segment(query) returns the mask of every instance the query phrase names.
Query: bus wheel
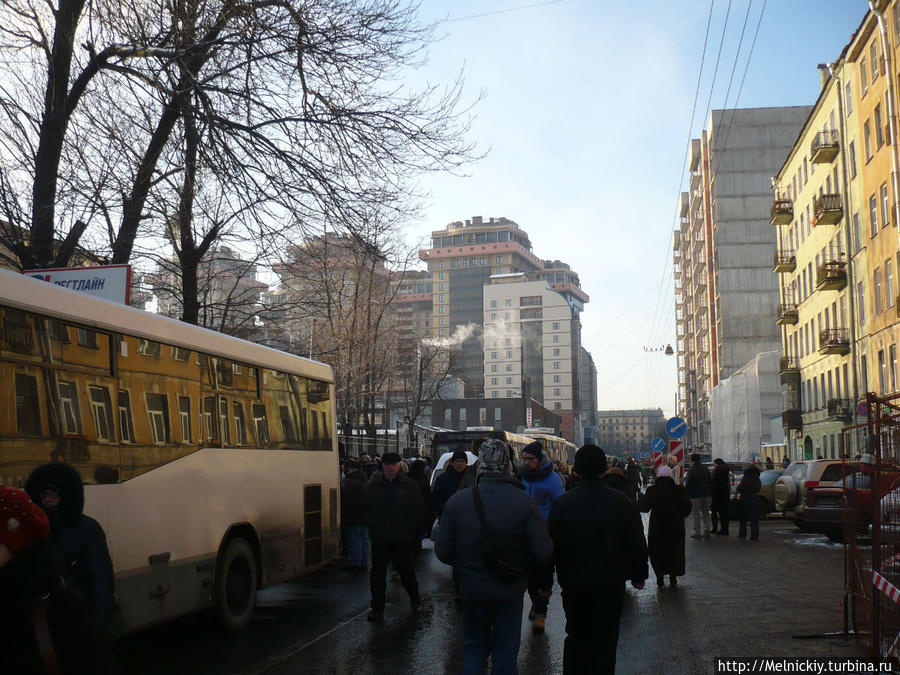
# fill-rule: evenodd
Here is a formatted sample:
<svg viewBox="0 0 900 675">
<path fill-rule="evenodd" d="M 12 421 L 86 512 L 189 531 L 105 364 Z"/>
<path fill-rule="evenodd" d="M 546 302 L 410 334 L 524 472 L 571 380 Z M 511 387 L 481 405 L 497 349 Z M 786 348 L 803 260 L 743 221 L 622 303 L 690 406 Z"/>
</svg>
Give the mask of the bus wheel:
<svg viewBox="0 0 900 675">
<path fill-rule="evenodd" d="M 218 618 L 226 629 L 235 630 L 242 628 L 249 622 L 255 608 L 257 584 L 257 573 L 255 556 L 251 547 L 245 539 L 239 537 L 230 540 L 223 552 L 216 570 L 214 591 L 215 605 Z"/>
</svg>

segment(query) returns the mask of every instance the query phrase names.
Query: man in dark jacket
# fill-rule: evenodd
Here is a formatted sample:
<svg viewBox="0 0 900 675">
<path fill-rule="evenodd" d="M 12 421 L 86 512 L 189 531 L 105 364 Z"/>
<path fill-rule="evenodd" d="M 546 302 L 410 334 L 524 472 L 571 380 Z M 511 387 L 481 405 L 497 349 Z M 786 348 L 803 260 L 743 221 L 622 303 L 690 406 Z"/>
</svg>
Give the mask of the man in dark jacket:
<svg viewBox="0 0 900 675">
<path fill-rule="evenodd" d="M 420 488 L 411 479 L 400 473 L 400 455 L 392 452 L 383 454 L 381 471 L 373 476 L 368 484 L 365 501 L 372 552 L 372 566 L 370 574 L 370 585 L 372 597 L 371 610 L 367 617 L 369 621 L 382 621 L 385 604 L 387 564 L 390 560 L 410 598 L 413 611 L 417 610 L 421 603 L 413 562 L 414 541 L 424 526 L 426 509 Z"/>
<path fill-rule="evenodd" d="M 712 526 L 714 533 L 718 535 L 728 536 L 731 479 L 730 478 L 730 467 L 720 457 L 714 460 L 715 466 L 711 478 L 711 492 Z"/>
<path fill-rule="evenodd" d="M 744 469 L 743 476 L 737 488 L 739 527 L 737 538 L 745 539 L 748 520 L 750 523 L 750 540 L 755 541 L 759 539 L 758 510 L 758 505 L 756 497 L 761 488 L 760 471 L 754 463 Z"/>
<path fill-rule="evenodd" d="M 710 538 L 710 509 L 711 477 L 709 471 L 702 463 L 700 453 L 695 453 L 690 456 L 692 464 L 687 473 L 685 486 L 687 487 L 692 504 L 692 530 L 691 538 L 697 539 L 701 538 L 701 518 L 703 527 L 702 538 Z"/>
<path fill-rule="evenodd" d="M 436 479 L 430 494 L 429 501 L 430 508 L 437 518 L 441 517 L 445 504 L 458 490 L 471 486 L 474 482 L 474 470 L 467 467 L 468 461 L 466 452 L 458 449 L 445 463 L 443 471 Z"/>
<path fill-rule="evenodd" d="M 527 575 L 510 582 L 498 581 L 486 567 L 482 553 L 484 533 L 476 507 L 473 488 L 456 492 L 446 504 L 435 544 L 435 553 L 439 560 L 455 567 L 461 582 L 464 641 L 462 673 L 484 673 L 489 654 L 492 659 L 494 673 L 515 673 L 521 634 L 521 620 Z M 512 473 L 509 449 L 502 440 L 492 439 L 483 442 L 479 449 L 479 464 L 477 486 L 489 532 L 506 535 L 521 545 L 535 566 L 545 566 L 552 561 L 553 548 L 545 523 L 534 501 L 526 494 Z"/>
<path fill-rule="evenodd" d="M 360 462 L 355 459 L 347 459 L 346 464 L 346 474 L 341 483 L 341 524 L 346 536 L 349 552 L 347 570 L 362 572 L 367 570 L 369 544 L 365 513 L 365 493 L 368 477 L 362 469 Z"/>
<path fill-rule="evenodd" d="M 21 490 L 0 485 L 0 594 L 3 610 L 0 614 L 0 672 L 23 675 L 54 673 L 78 675 L 112 675 L 116 670 L 109 646 L 94 624 L 87 601 L 79 594 L 63 586 L 56 550 L 49 541 L 50 527 L 46 514 Z"/>
<path fill-rule="evenodd" d="M 83 513 L 84 503 L 84 492 L 83 481 L 77 469 L 67 463 L 56 462 L 39 466 L 29 475 L 25 488 L 30 498 L 46 512 L 50 525 L 50 541 L 55 546 L 60 558 L 66 587 L 82 595 L 90 605 L 94 622 L 100 631 L 105 633 L 113 606 L 114 586 L 114 574 L 105 533 L 97 521 Z"/>
<path fill-rule="evenodd" d="M 625 584 L 629 579 L 634 588 L 642 589 L 648 576 L 648 552 L 640 514 L 634 503 L 618 491 L 601 485 L 598 477 L 606 471 L 606 456 L 601 448 L 590 444 L 582 447 L 576 454 L 574 468 L 581 478 L 577 486 L 553 503 L 548 520 L 549 531 L 555 545 L 555 563 L 567 620 L 564 650 L 564 673 L 614 673 L 620 620 L 625 594 Z"/>
</svg>

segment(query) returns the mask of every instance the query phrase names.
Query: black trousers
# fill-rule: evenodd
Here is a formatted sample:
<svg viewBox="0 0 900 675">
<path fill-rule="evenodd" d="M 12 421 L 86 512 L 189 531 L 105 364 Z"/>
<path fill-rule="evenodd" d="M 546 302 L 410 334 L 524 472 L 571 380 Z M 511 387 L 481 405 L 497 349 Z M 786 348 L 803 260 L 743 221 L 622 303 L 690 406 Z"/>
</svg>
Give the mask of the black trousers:
<svg viewBox="0 0 900 675">
<path fill-rule="evenodd" d="M 532 604 L 531 609 L 536 615 L 547 616 L 549 599 L 552 594 L 554 569 L 553 564 L 529 572 L 528 586 L 527 590 Z"/>
<path fill-rule="evenodd" d="M 595 674 L 615 674 L 617 644 L 625 591 L 622 585 L 599 585 L 587 588 L 563 590 L 562 597 L 566 618 L 566 637 L 564 647 L 563 674 L 568 675 Z"/>
<path fill-rule="evenodd" d="M 394 569 L 399 575 L 403 586 L 413 601 L 417 601 L 419 597 L 419 591 L 413 563 L 414 542 L 386 542 L 372 539 L 371 544 L 372 564 L 370 575 L 370 587 L 372 599 L 371 608 L 377 612 L 383 612 L 385 605 L 387 564 L 391 561 Z"/>
<path fill-rule="evenodd" d="M 713 530 L 716 531 L 728 532 L 729 519 L 729 505 L 727 502 L 723 505 L 717 504 L 713 509 L 711 514 Z"/>
</svg>

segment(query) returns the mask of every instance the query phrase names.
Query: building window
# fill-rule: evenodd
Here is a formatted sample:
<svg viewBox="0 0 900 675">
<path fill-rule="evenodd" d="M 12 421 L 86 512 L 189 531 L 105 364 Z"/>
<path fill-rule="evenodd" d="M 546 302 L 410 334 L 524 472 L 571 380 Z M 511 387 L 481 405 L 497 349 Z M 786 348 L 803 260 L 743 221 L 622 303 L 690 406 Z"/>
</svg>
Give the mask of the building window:
<svg viewBox="0 0 900 675">
<path fill-rule="evenodd" d="M 897 390 L 897 352 L 896 345 L 890 345 L 889 350 L 890 376 L 890 381 L 891 391 L 893 392 Z"/>
<path fill-rule="evenodd" d="M 554 388 L 554 396 L 555 396 L 559 397 L 561 394 L 561 389 L 559 388 Z"/>
<path fill-rule="evenodd" d="M 15 394 L 17 431 L 22 434 L 31 435 L 41 435 L 41 430 L 37 378 L 33 376 L 16 373 L 15 378 Z"/>
<path fill-rule="evenodd" d="M 503 274 L 503 267 L 497 267 L 495 273 L 499 275 Z"/>
<path fill-rule="evenodd" d="M 877 354 L 878 360 L 879 389 L 879 393 L 883 394 L 887 393 L 887 376 L 885 355 L 883 350 L 879 350 Z"/>
<path fill-rule="evenodd" d="M 118 390 L 118 410 L 120 437 L 121 442 L 130 443 L 134 443 L 134 436 L 129 393 L 125 390 Z"/>
<path fill-rule="evenodd" d="M 139 344 L 137 349 L 137 353 L 149 357 L 159 357 L 161 349 L 161 344 L 155 341 L 143 339 L 139 339 Z"/>
<path fill-rule="evenodd" d="M 492 394 L 492 398 L 498 398 L 499 396 L 499 392 L 495 390 L 491 392 Z"/>
<path fill-rule="evenodd" d="M 490 368 L 490 372 L 496 373 L 497 371 L 498 373 L 498 365 L 496 364 L 491 364 Z"/>
<path fill-rule="evenodd" d="M 885 303 L 885 307 L 890 309 L 894 304 L 893 271 L 893 262 L 890 258 L 885 261 L 884 268 L 884 283 Z"/>
<path fill-rule="evenodd" d="M 491 352 L 491 358 L 493 359 L 497 359 L 498 357 L 498 352 L 494 351 L 495 352 Z"/>
<path fill-rule="evenodd" d="M 871 71 L 871 80 L 874 84 L 878 76 L 878 55 L 877 44 L 874 40 L 870 45 L 870 54 L 869 52 Z"/>
<path fill-rule="evenodd" d="M 560 383 L 561 379 L 560 380 L 560 375 L 553 375 L 553 383 Z"/>
<path fill-rule="evenodd" d="M 512 350 L 507 350 L 506 353 L 506 358 L 511 358 L 513 357 L 513 353 Z"/>
<path fill-rule="evenodd" d="M 440 272 L 438 275 L 438 279 L 440 280 L 444 280 L 445 278 L 445 274 L 444 272 Z"/>
<path fill-rule="evenodd" d="M 852 112 L 852 83 L 848 79 L 845 83 L 844 101 L 845 111 L 848 117 Z"/>
<path fill-rule="evenodd" d="M 877 199 L 875 195 L 871 195 L 869 201 L 870 229 L 870 236 L 873 237 L 877 235 L 878 231 L 878 222 L 877 213 L 878 209 L 877 204 Z"/>
<path fill-rule="evenodd" d="M 149 393 L 146 395 L 147 401 L 147 407 L 151 431 L 154 443 L 163 444 L 169 442 L 169 425 L 167 403 L 166 395 Z"/>
<path fill-rule="evenodd" d="M 560 361 L 554 361 L 553 364 L 553 368 L 558 370 L 559 368 L 560 370 Z"/>
<path fill-rule="evenodd" d="M 496 308 L 497 306 L 497 300 L 491 300 L 490 303 L 490 307 L 492 308 Z M 496 318 L 496 314 L 495 314 L 491 316 L 493 317 L 491 318 Z"/>
<path fill-rule="evenodd" d="M 191 411 L 190 398 L 185 396 L 178 396 L 179 412 L 179 424 L 181 431 L 181 442 L 186 443 L 191 443 L 192 439 L 191 418 Z"/>
<path fill-rule="evenodd" d="M 848 148 L 848 160 L 850 176 L 851 179 L 855 178 L 857 174 L 857 170 L 855 158 L 855 141 L 850 141 Z"/>
<path fill-rule="evenodd" d="M 560 328 L 560 322 L 553 322 L 552 325 L 552 329 L 555 330 L 559 330 Z"/>
<path fill-rule="evenodd" d="M 508 385 L 512 385 L 513 383 L 513 378 L 511 377 L 506 377 L 506 382 L 504 382 Z"/>
<path fill-rule="evenodd" d="M 438 311 L 440 314 L 444 314 L 446 309 L 446 307 L 442 305 L 443 306 L 439 306 Z"/>
<path fill-rule="evenodd" d="M 880 104 L 877 104 L 874 109 L 874 119 L 875 131 L 876 147 L 881 148 L 884 144 L 884 131 Z"/>
<path fill-rule="evenodd" d="M 232 406 L 233 412 L 233 419 L 235 430 L 235 445 L 243 445 L 247 443 L 247 439 L 244 410 L 242 403 L 238 401 L 234 401 Z M 312 419 L 315 421 L 315 414 L 313 413 Z M 317 436 L 317 434 L 312 435 Z"/>
<path fill-rule="evenodd" d="M 503 261 L 502 256 L 496 256 L 496 264 L 502 264 Z"/>
<path fill-rule="evenodd" d="M 553 343 L 559 343 L 560 339 L 560 337 L 557 333 L 556 335 L 553 335 L 552 339 Z"/>
<path fill-rule="evenodd" d="M 511 363 L 507 363 L 505 368 L 506 372 L 512 372 L 513 368 Z"/>
<path fill-rule="evenodd" d="M 880 268 L 875 268 L 873 275 L 874 315 L 880 314 L 883 308 L 882 303 L 882 293 L 881 272 Z"/>
<path fill-rule="evenodd" d="M 864 96 L 868 89 L 868 76 L 867 65 L 865 57 L 862 57 L 859 62 L 859 77 L 863 94 Z"/>
<path fill-rule="evenodd" d="M 446 296 L 445 294 L 441 294 L 440 293 L 438 302 L 441 303 L 445 303 L 446 301 Z"/>
<path fill-rule="evenodd" d="M 883 183 L 880 189 L 882 214 L 881 212 L 882 223 L 882 227 L 887 227 L 891 220 L 890 214 L 889 199 L 889 193 L 887 183 Z"/>
<path fill-rule="evenodd" d="M 857 304 L 859 325 L 863 326 L 866 320 L 865 305 L 865 298 L 864 285 L 862 281 L 857 283 Z"/>
<path fill-rule="evenodd" d="M 98 441 L 114 441 L 113 433 L 111 403 L 111 401 L 108 390 L 104 387 L 88 387 L 90 398 L 91 410 L 95 425 Z"/>
<path fill-rule="evenodd" d="M 556 410 L 560 410 L 562 407 L 561 402 L 557 402 L 554 402 L 554 409 Z"/>
<path fill-rule="evenodd" d="M 82 426 L 78 404 L 78 396 L 76 386 L 74 382 L 70 382 L 58 381 L 58 387 L 60 402 L 62 423 L 64 427 L 64 432 L 68 434 L 82 434 Z"/>
<path fill-rule="evenodd" d="M 77 340 L 79 345 L 85 347 L 94 349 L 98 349 L 97 340 L 97 335 L 95 331 L 79 328 L 77 331 Z"/>
<path fill-rule="evenodd" d="M 510 298 L 506 298 L 505 301 L 505 306 L 511 307 L 512 305 L 512 299 Z"/>
<path fill-rule="evenodd" d="M 867 162 L 871 159 L 872 155 L 871 132 L 871 120 L 867 119 L 864 124 L 864 145 L 865 157 Z"/>
<path fill-rule="evenodd" d="M 446 321 L 445 317 L 439 317 L 439 325 L 446 325 Z"/>
<path fill-rule="evenodd" d="M 438 264 L 439 269 L 444 269 L 445 265 L 445 261 L 441 260 Z"/>
<path fill-rule="evenodd" d="M 557 357 L 560 356 L 560 349 L 558 348 L 554 348 L 553 351 L 553 356 Z"/>
<path fill-rule="evenodd" d="M 853 226 L 853 251 L 855 252 L 859 251 L 862 245 L 862 240 L 860 220 L 858 212 L 853 214 L 852 220 Z"/>
<path fill-rule="evenodd" d="M 496 386 L 498 383 L 498 379 L 497 377 L 493 377 L 492 376 L 491 381 L 492 386 Z"/>
</svg>

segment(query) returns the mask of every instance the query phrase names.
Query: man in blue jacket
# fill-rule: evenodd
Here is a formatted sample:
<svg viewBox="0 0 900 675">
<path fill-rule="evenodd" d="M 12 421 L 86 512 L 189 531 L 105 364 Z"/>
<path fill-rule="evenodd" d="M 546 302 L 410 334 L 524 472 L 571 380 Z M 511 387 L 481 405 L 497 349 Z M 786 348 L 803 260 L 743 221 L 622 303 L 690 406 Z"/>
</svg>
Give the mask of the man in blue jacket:
<svg viewBox="0 0 900 675">
<path fill-rule="evenodd" d="M 535 501 L 542 517 L 546 520 L 553 502 L 565 493 L 565 486 L 561 478 L 553 469 L 552 463 L 543 454 L 541 441 L 534 441 L 523 448 L 521 454 L 524 466 L 522 481 L 526 491 Z M 528 590 L 532 605 L 528 616 L 532 623 L 532 627 L 535 632 L 544 632 L 546 617 L 553 584 L 553 566 L 537 567 L 530 576 Z"/>
<path fill-rule="evenodd" d="M 492 656 L 492 673 L 515 673 L 520 642 L 523 598 L 527 583 L 526 576 L 510 581 L 497 581 L 485 564 L 483 553 L 483 530 L 476 508 L 473 489 L 464 489 L 454 494 L 445 505 L 435 544 L 435 553 L 439 560 L 455 567 L 461 582 L 464 641 L 462 669 L 464 675 L 485 672 L 487 657 Z M 526 495 L 512 473 L 508 446 L 502 440 L 493 439 L 483 442 L 479 449 L 477 485 L 489 531 L 507 536 L 521 545 L 533 563 L 542 567 L 552 565 L 553 547 L 545 522 L 533 500 Z"/>
</svg>

